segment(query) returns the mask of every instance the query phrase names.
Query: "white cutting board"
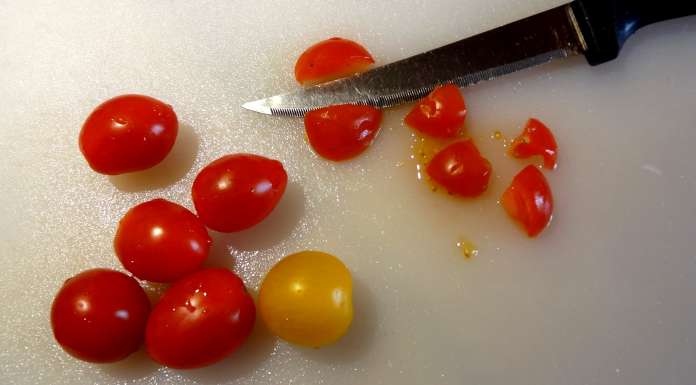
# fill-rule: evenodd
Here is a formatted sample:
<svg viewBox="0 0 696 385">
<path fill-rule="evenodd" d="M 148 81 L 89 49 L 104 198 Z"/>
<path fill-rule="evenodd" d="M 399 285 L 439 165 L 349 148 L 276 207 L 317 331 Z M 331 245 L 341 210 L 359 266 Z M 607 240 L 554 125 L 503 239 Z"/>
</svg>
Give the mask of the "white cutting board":
<svg viewBox="0 0 696 385">
<path fill-rule="evenodd" d="M 417 180 L 410 156 L 411 133 L 401 122 L 408 106 L 386 111 L 382 134 L 364 157 L 341 165 L 319 160 L 307 147 L 299 120 L 268 117 L 241 110 L 242 102 L 297 88 L 291 75 L 295 58 L 306 46 L 335 34 L 365 43 L 380 64 L 396 60 L 560 4 L 557 0 L 306 1 L 45 1 L 0 1 L 0 291 L 5 309 L 0 312 L 0 383 L 5 384 L 397 384 L 603 384 L 660 385 L 693 384 L 696 378 L 696 152 L 696 18 L 678 20 L 645 29 L 627 43 L 620 60 L 592 69 L 580 57 L 465 89 L 470 112 L 466 128 L 493 164 L 495 175 L 489 191 L 480 200 L 456 201 L 432 192 Z M 228 236 L 216 236 L 211 264 L 234 268 L 254 292 L 268 269 L 285 254 L 303 249 L 320 249 L 340 255 L 354 274 L 356 316 L 351 332 L 337 345 L 317 351 L 298 348 L 272 338 L 261 326 L 238 353 L 213 367 L 191 371 L 166 370 L 149 362 L 142 351 L 120 364 L 97 366 L 70 359 L 53 341 L 47 319 L 52 298 L 64 279 L 84 269 L 100 266 L 119 268 L 111 247 L 116 222 L 133 204 L 159 196 L 191 206 L 189 190 L 197 170 L 216 157 L 233 152 L 254 152 L 283 160 L 290 176 L 291 186 L 276 212 L 256 229 Z M 154 174 L 109 178 L 91 172 L 78 151 L 77 140 L 80 125 L 94 106 L 111 96 L 134 92 L 148 94 L 173 104 L 183 128 L 171 158 Z M 536 240 L 530 240 L 509 221 L 495 200 L 524 163 L 505 157 L 502 143 L 489 137 L 496 130 L 513 137 L 529 116 L 537 116 L 553 128 L 560 146 L 559 170 L 547 174 L 558 204 L 552 226 Z M 455 245 L 461 236 L 476 243 L 480 255 L 465 260 Z"/>
</svg>

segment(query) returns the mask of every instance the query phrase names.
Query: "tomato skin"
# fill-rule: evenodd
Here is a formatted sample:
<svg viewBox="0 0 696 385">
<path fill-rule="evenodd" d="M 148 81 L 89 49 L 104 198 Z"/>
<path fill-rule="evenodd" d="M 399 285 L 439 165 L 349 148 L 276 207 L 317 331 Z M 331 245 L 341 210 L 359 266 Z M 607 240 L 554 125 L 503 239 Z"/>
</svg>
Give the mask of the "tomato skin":
<svg viewBox="0 0 696 385">
<path fill-rule="evenodd" d="M 350 273 L 343 263 L 336 257 L 326 253 L 314 251 L 305 251 L 287 256 L 280 261 L 268 272 L 261 286 L 258 299 L 259 313 L 271 332 L 292 343 L 309 347 L 320 347 L 334 343 L 348 332 L 353 317 L 352 294 L 352 281 Z"/>
<path fill-rule="evenodd" d="M 91 168 L 98 173 L 113 175 L 138 171 L 150 168 L 161 162 L 169 153 L 175 142 L 178 131 L 177 117 L 171 106 L 148 96 L 131 94 L 115 97 L 99 105 L 89 116 L 83 125 L 79 138 L 80 149 Z"/>
<path fill-rule="evenodd" d="M 240 231 L 251 227 L 259 223 L 271 213 L 283 195 L 287 184 L 287 174 L 282 165 L 279 161 L 252 154 L 235 154 L 225 156 L 214 161 L 201 170 L 194 181 L 192 189 L 193 202 L 200 218 L 211 229 L 222 232 L 231 232 Z"/>
<path fill-rule="evenodd" d="M 516 158 L 528 158 L 534 156 L 542 156 L 544 167 L 551 170 L 556 168 L 557 164 L 557 144 L 553 135 L 546 125 L 534 118 L 530 118 L 527 122 L 522 133 L 512 142 L 510 153 Z"/>
<path fill-rule="evenodd" d="M 325 82 L 336 79 L 353 75 L 357 73 L 364 72 L 374 61 L 369 52 L 362 46 L 356 42 L 338 37 L 334 37 L 315 44 L 310 47 L 301 54 L 295 65 L 295 78 L 301 84 L 306 86 Z"/>
<path fill-rule="evenodd" d="M 120 221 L 114 241 L 114 249 L 119 259 L 125 268 L 138 278 L 154 282 L 172 282 L 198 269 L 207 257 L 212 241 L 204 225 L 193 213 L 181 206 L 163 199 L 154 199 L 131 208 Z"/>
<path fill-rule="evenodd" d="M 163 295 L 152 311 L 147 323 L 146 334 L 146 349 L 151 358 L 165 366 L 181 369 L 191 369 L 209 365 L 223 359 L 237 349 L 246 339 L 253 329 L 255 318 L 255 306 L 241 279 L 229 270 L 221 268 L 212 268 L 198 271 L 174 283 Z"/>
<path fill-rule="evenodd" d="M 449 193 L 465 197 L 474 197 L 480 195 L 487 189 L 492 169 L 489 161 L 481 156 L 477 148 L 471 140 L 466 140 L 453 143 L 446 147 L 436 154 L 428 164 L 426 168 L 427 174 L 437 183 L 445 188 Z"/>
<path fill-rule="evenodd" d="M 463 126 L 467 111 L 463 97 L 458 87 L 452 84 L 448 84 L 436 88 L 428 95 L 417 103 L 407 115 L 404 121 L 407 125 L 422 133 L 433 137 L 442 138 L 452 138 L 458 135 Z"/>
<path fill-rule="evenodd" d="M 545 229 L 551 221 L 553 212 L 553 199 L 551 190 L 545 177 L 536 167 L 529 165 L 522 170 L 514 177 L 510 186 L 506 189 L 501 198 L 501 203 L 506 211 L 510 216 L 524 227 L 529 237 L 535 237 Z"/>
<path fill-rule="evenodd" d="M 304 117 L 304 121 L 307 137 L 310 144 L 317 153 L 324 158 L 335 161 L 341 161 L 353 158 L 360 154 L 368 148 L 378 134 L 382 117 L 382 111 L 371 106 L 344 104 L 326 107 L 308 112 Z"/>
<path fill-rule="evenodd" d="M 143 341 L 146 322 L 150 308 L 150 303 L 147 296 L 136 280 L 118 271 L 107 269 L 94 269 L 84 271 L 65 281 L 54 299 L 51 310 L 51 325 L 55 339 L 67 353 L 81 360 L 96 363 L 106 363 L 118 361 L 138 350 Z"/>
</svg>

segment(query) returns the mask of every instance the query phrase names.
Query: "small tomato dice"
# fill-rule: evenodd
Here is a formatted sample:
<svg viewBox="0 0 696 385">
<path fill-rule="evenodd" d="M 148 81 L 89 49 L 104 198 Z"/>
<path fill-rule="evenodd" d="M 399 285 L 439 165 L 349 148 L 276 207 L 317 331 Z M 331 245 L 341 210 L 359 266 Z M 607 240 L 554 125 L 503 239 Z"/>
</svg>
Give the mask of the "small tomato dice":
<svg viewBox="0 0 696 385">
<path fill-rule="evenodd" d="M 156 199 L 136 205 L 128 211 L 119 223 L 114 242 L 115 252 L 125 268 L 138 278 L 154 282 L 172 282 L 198 269 L 206 259 L 212 242 L 205 227 L 198 217 L 184 207 L 163 199 Z"/>
<path fill-rule="evenodd" d="M 178 129 L 177 117 L 171 106 L 151 97 L 140 95 L 122 95 L 106 101 L 97 107 L 89 116 L 83 125 L 79 138 L 79 147 L 90 167 L 96 172 L 109 175 L 115 175 L 148 169 L 161 162 L 171 150 L 176 140 Z"/>
<path fill-rule="evenodd" d="M 524 227 L 529 237 L 535 237 L 545 229 L 551 221 L 553 212 L 553 199 L 551 191 L 546 179 L 542 173 L 535 167 L 531 165 L 526 167 L 514 177 L 510 186 L 506 189 L 501 198 L 501 204 L 509 215 Z"/>
<path fill-rule="evenodd" d="M 309 347 L 319 347 L 331 344 L 346 334 L 353 318 L 352 292 L 352 281 L 351 274 L 342 262 L 333 255 L 316 251 L 304 251 L 284 257 L 268 272 L 261 285 L 258 301 L 259 310 L 261 317 L 270 330 L 276 335 L 292 343 Z"/>
<path fill-rule="evenodd" d="M 449 145 L 436 154 L 428 164 L 426 168 L 427 173 L 433 181 L 442 186 L 451 194 L 467 197 L 474 197 L 480 195 L 487 189 L 492 169 L 489 161 L 480 155 L 479 151 L 471 140 L 462 140 Z"/>
<path fill-rule="evenodd" d="M 329 160 L 338 161 L 346 160 L 357 156 L 368 148 L 378 133 L 382 115 L 381 110 L 370 106 L 346 104 L 331 106 L 308 112 L 304 117 L 304 121 L 307 137 L 310 144 L 319 155 Z"/>
<path fill-rule="evenodd" d="M 534 156 L 542 156 L 544 167 L 548 169 L 555 169 L 557 165 L 557 144 L 553 135 L 546 125 L 534 118 L 530 118 L 527 122 L 522 133 L 515 139 L 511 145 L 510 154 L 516 158 L 528 158 Z"/>
<path fill-rule="evenodd" d="M 198 271 L 176 282 L 167 290 L 153 309 L 147 323 L 145 337 L 147 352 L 156 362 L 173 368 L 186 369 L 203 367 L 221 360 L 233 352 L 247 339 L 253 328 L 255 320 L 255 306 L 241 279 L 229 270 L 221 268 L 213 268 Z"/>
<path fill-rule="evenodd" d="M 458 87 L 452 84 L 448 84 L 436 88 L 428 95 L 417 103 L 406 116 L 405 123 L 414 129 L 422 133 L 433 137 L 444 138 L 451 138 L 456 137 L 463 126 L 467 111 L 463 97 Z"/>
<path fill-rule="evenodd" d="M 337 37 L 335 37 L 320 42 L 311 46 L 300 55 L 295 65 L 295 78 L 301 84 L 306 86 L 325 82 L 336 79 L 353 75 L 357 73 L 364 72 L 374 61 L 369 52 L 361 45 L 353 41 Z"/>
<path fill-rule="evenodd" d="M 287 174 L 281 162 L 258 155 L 248 154 L 235 154 L 225 156 L 212 162 L 201 170 L 193 182 L 192 193 L 192 199 L 198 215 L 208 228 L 222 232 L 235 232 L 249 228 L 259 223 L 269 215 L 279 202 L 285 190 L 287 183 Z"/>
<path fill-rule="evenodd" d="M 97 363 L 114 362 L 123 359 L 140 348 L 144 337 L 146 321 L 150 310 L 150 303 L 146 294 L 135 279 L 120 272 L 108 269 L 94 269 L 84 271 L 65 281 L 54 299 L 51 310 L 51 325 L 55 339 L 67 353 L 81 360 Z"/>
</svg>

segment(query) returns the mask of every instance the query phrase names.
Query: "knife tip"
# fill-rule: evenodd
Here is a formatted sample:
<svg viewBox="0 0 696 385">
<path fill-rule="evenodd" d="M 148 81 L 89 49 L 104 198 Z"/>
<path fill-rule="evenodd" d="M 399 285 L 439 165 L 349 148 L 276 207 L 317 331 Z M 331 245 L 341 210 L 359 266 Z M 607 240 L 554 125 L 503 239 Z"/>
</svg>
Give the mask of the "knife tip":
<svg viewBox="0 0 696 385">
<path fill-rule="evenodd" d="M 261 99 L 259 100 L 253 101 L 245 103 L 242 106 L 243 108 L 260 113 L 268 115 L 272 115 L 271 109 L 268 104 L 266 99 Z"/>
</svg>

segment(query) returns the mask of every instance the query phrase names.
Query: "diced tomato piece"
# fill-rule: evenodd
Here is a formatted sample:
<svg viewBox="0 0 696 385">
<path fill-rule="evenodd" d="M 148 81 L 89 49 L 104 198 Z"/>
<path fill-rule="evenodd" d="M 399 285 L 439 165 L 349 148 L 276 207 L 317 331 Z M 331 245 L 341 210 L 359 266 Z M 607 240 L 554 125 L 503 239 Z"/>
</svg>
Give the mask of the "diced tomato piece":
<svg viewBox="0 0 696 385">
<path fill-rule="evenodd" d="M 347 160 L 360 154 L 368 148 L 378 133 L 382 115 L 381 110 L 370 106 L 346 104 L 326 107 L 306 113 L 304 120 L 308 141 L 316 152 L 324 158 L 335 161 Z"/>
<path fill-rule="evenodd" d="M 321 83 L 356 74 L 365 71 L 374 63 L 374 59 L 364 47 L 353 41 L 337 37 L 333 37 L 313 45 L 303 52 L 298 59 L 295 66 L 295 76 L 297 81 L 301 84 L 306 86 Z"/>
<path fill-rule="evenodd" d="M 430 136 L 441 138 L 449 138 L 456 137 L 459 133 L 463 126 L 467 111 L 464 99 L 458 87 L 451 84 L 438 87 L 427 96 L 419 101 L 408 114 L 405 119 L 405 123 L 416 130 Z"/>
<path fill-rule="evenodd" d="M 526 230 L 528 236 L 535 237 L 545 229 L 552 219 L 553 207 L 553 199 L 551 190 L 544 175 L 535 167 L 530 165 L 526 167 L 514 177 L 510 186 L 506 189 L 501 198 L 501 202 L 504 208 L 511 217 L 522 225 Z"/>
<path fill-rule="evenodd" d="M 522 133 L 513 141 L 510 151 L 511 155 L 517 158 L 528 158 L 534 156 L 542 156 L 545 169 L 555 169 L 557 165 L 557 144 L 553 135 L 546 125 L 534 118 L 530 118 L 527 122 Z"/>
<path fill-rule="evenodd" d="M 491 173 L 491 165 L 489 161 L 481 156 L 477 148 L 471 140 L 465 140 L 456 142 L 446 147 L 435 155 L 427 166 L 426 171 L 433 181 L 443 186 L 449 192 L 456 195 L 467 197 L 474 197 L 479 195 L 487 189 Z"/>
</svg>

